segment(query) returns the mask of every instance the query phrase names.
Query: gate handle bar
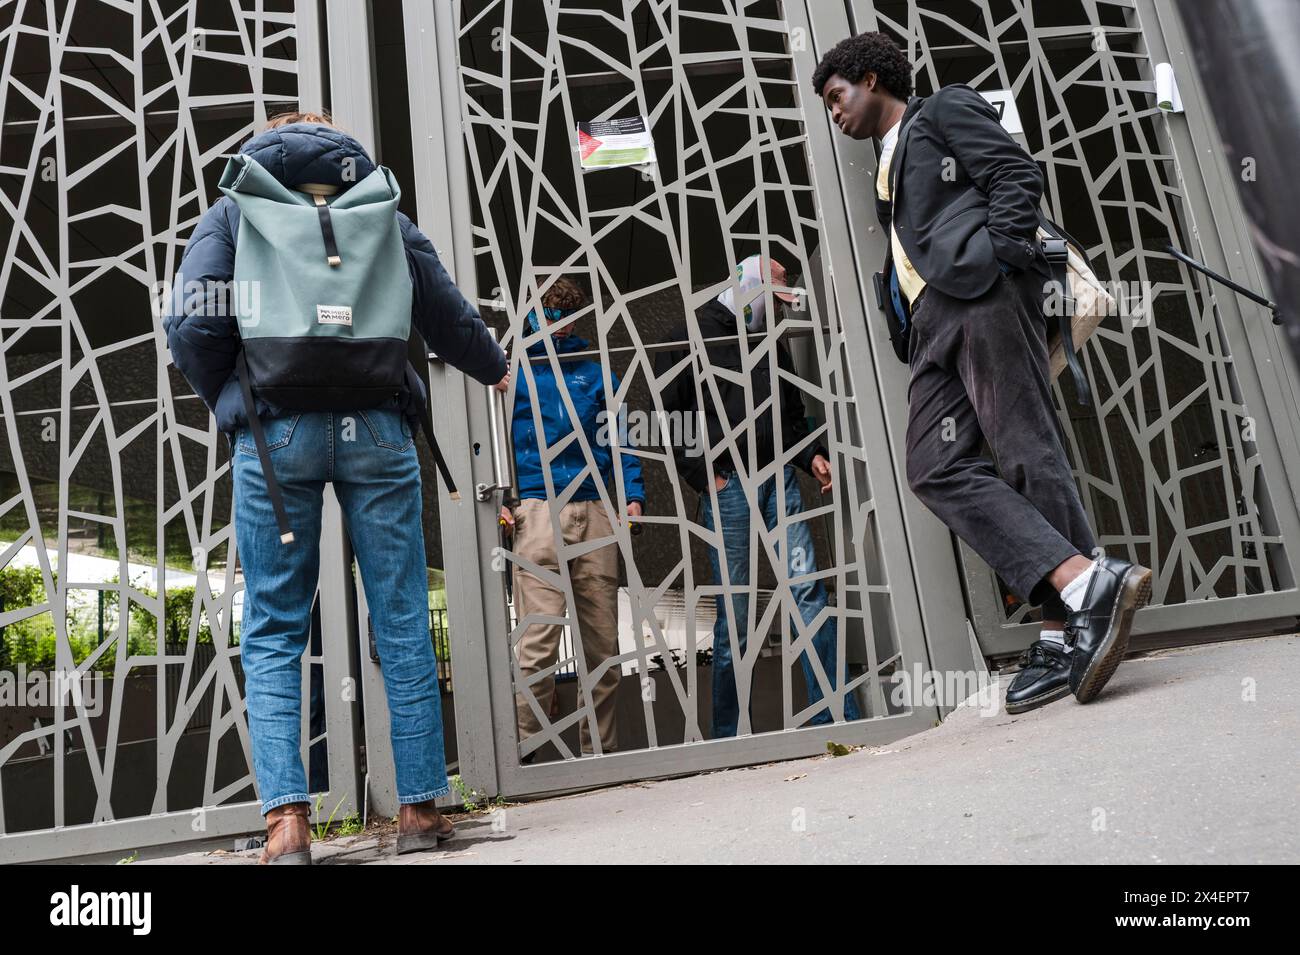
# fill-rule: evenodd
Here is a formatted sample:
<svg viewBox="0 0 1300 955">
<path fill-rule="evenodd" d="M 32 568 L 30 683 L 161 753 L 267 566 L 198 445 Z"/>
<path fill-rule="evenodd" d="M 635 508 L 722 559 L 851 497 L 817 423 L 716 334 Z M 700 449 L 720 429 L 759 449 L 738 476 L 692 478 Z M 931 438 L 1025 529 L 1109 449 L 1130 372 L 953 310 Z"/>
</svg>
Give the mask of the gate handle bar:
<svg viewBox="0 0 1300 955">
<path fill-rule="evenodd" d="M 503 492 L 503 504 L 508 504 L 512 498 L 512 492 L 514 488 L 513 458 L 503 426 L 508 417 L 505 412 L 505 394 L 496 390 L 495 386 L 488 384 L 489 421 L 493 483 L 478 483 L 475 488 L 475 498 L 480 502 L 488 502 L 497 491 Z"/>
</svg>

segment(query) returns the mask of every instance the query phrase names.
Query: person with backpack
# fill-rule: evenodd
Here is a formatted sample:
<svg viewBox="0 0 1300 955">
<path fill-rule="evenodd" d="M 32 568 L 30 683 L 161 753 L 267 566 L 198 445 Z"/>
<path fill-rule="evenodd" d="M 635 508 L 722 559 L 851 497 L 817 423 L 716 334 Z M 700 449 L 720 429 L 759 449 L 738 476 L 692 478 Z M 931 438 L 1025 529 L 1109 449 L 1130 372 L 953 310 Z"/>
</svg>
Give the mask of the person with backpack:
<svg viewBox="0 0 1300 955">
<path fill-rule="evenodd" d="M 268 833 L 261 864 L 310 864 L 310 796 L 300 754 L 301 657 L 308 642 L 313 598 L 317 588 L 323 489 L 332 482 L 360 570 L 372 619 L 389 707 L 399 809 L 398 853 L 432 848 L 455 831 L 434 802 L 449 791 L 435 658 L 430 635 L 420 469 L 415 442 L 427 406 L 427 389 L 406 358 L 411 325 L 442 359 L 483 384 L 505 388 L 507 359 L 473 306 L 457 291 L 428 239 L 397 207 L 400 191 L 389 169 L 376 165 L 359 142 L 320 113 L 294 113 L 275 118 L 230 159 L 220 183 L 224 196 L 208 207 L 185 246 L 164 320 L 172 361 L 212 412 L 229 445 L 234 488 L 234 531 L 245 584 L 240 646 L 253 765 Z M 429 436 L 445 480 L 446 465 Z"/>
<path fill-rule="evenodd" d="M 1044 175 L 999 122 L 997 109 L 967 84 L 952 84 L 925 98 L 913 96 L 912 67 L 898 46 L 884 33 L 864 33 L 841 41 L 821 59 L 811 82 L 840 132 L 856 140 L 875 138 L 882 146 L 877 178 L 876 214 L 888 237 L 881 306 L 902 340 L 910 370 L 905 461 L 910 488 L 933 513 L 977 552 L 1016 594 L 1043 610 L 1042 630 L 1005 697 L 1008 712 L 1027 711 L 1072 693 L 1080 703 L 1096 698 L 1125 655 L 1134 613 L 1150 599 L 1151 570 L 1099 552 L 1066 456 L 1052 398 L 1044 299 L 1055 281 L 1037 236 Z M 996 463 L 980 453 L 986 438 Z"/>
<path fill-rule="evenodd" d="M 758 518 L 769 532 L 777 527 L 779 513 L 788 517 L 786 539 L 776 546 L 789 578 L 789 594 L 799 612 L 793 632 L 809 629 L 824 613 L 829 597 L 817 573 L 815 545 L 809 522 L 798 517 L 804 509 L 795 465 L 816 479 L 823 494 L 830 492 L 833 478 L 827 447 L 807 440 L 809 428 L 799 387 L 775 370 L 768 359 L 752 360 L 747 337 L 765 328 L 768 300 L 764 285 L 785 286 L 787 273 L 780 262 L 751 254 L 736 267 L 736 283 L 699 307 L 695 315 L 703 347 L 662 349 L 655 362 L 655 377 L 667 383 L 661 392 L 664 411 L 670 416 L 702 417 L 700 439 L 708 449 L 721 449 L 734 433 L 738 452 L 720 451 L 714 459 L 712 483 L 703 449 L 675 442 L 672 449 L 678 474 L 699 494 L 704 526 L 721 538 L 721 547 L 708 548 L 713 580 L 731 585 L 730 610 L 724 594 L 717 595 L 712 660 L 712 738 L 735 737 L 739 731 L 740 701 L 734 658 L 754 660 L 760 647 L 747 648 L 751 581 L 751 523 Z M 809 708 L 824 699 L 823 685 L 835 690 L 845 682 L 838 670 L 839 622 L 829 613 L 810 639 L 815 656 L 806 650 L 799 655 Z M 777 368 L 795 377 L 793 358 L 782 341 L 775 342 Z M 843 720 L 856 721 L 861 715 L 853 692 L 843 695 Z M 776 469 L 777 431 L 785 454 L 802 445 L 792 462 Z M 663 340 L 690 344 L 689 330 L 682 321 Z M 814 726 L 835 721 L 831 707 L 823 706 L 808 721 Z M 750 494 L 741 475 L 767 474 Z M 791 303 L 794 293 L 773 291 L 773 297 Z M 752 710 L 750 692 L 743 693 L 747 713 Z"/>
</svg>

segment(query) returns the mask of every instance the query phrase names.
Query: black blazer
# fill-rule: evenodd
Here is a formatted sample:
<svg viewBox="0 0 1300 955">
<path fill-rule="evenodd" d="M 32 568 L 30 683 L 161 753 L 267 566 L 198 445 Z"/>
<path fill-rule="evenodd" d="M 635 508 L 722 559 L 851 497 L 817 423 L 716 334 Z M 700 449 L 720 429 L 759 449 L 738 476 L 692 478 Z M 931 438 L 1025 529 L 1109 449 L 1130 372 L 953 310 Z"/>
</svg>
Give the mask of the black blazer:
<svg viewBox="0 0 1300 955">
<path fill-rule="evenodd" d="M 912 96 L 904 114 L 890 169 L 897 232 L 901 245 L 925 282 L 958 299 L 976 299 L 991 288 L 1000 274 L 999 260 L 1017 269 L 1033 270 L 1050 279 L 1050 271 L 1036 236 L 1044 178 L 1038 166 L 1000 124 L 995 107 L 966 84 L 952 84 L 925 98 Z M 891 222 L 890 204 L 877 198 L 877 216 L 887 235 Z M 890 274 L 888 252 L 885 273 Z"/>
</svg>

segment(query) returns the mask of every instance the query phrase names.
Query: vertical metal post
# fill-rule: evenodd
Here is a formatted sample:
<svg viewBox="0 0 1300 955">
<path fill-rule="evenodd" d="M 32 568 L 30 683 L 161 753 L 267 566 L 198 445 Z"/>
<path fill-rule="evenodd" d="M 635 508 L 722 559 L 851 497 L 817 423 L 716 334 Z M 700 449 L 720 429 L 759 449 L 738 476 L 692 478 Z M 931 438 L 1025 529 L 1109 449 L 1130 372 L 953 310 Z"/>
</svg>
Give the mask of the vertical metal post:
<svg viewBox="0 0 1300 955">
<path fill-rule="evenodd" d="M 921 634 L 929 666 L 937 672 L 968 672 L 983 669 L 983 661 L 972 654 L 966 628 L 966 608 L 949 530 L 908 492 L 903 448 L 907 416 L 907 368 L 892 357 L 882 320 L 876 314 L 866 284 L 884 258 L 886 239 L 875 220 L 874 206 L 876 158 L 871 143 L 851 141 L 834 133 L 809 83 L 820 54 L 856 31 L 841 4 L 787 3 L 787 17 L 791 25 L 806 30 L 811 42 L 794 54 L 814 176 L 825 233 L 823 245 L 835 279 L 834 287 L 853 364 L 853 381 L 864 419 L 864 447 L 881 450 L 868 459 L 871 486 L 879 514 L 879 533 L 884 541 L 907 541 L 906 576 L 890 572 L 900 644 L 905 646 L 907 634 Z M 868 406 L 879 406 L 880 424 L 866 422 Z M 915 581 L 915 589 L 904 594 L 902 580 Z M 852 206 L 848 197 L 860 197 Z M 886 555 L 887 565 L 897 560 Z"/>
<path fill-rule="evenodd" d="M 322 30 L 318 0 L 295 0 L 295 20 L 298 91 L 298 109 L 314 111 L 324 108 L 326 85 L 322 62 Z"/>
<path fill-rule="evenodd" d="M 477 297 L 472 238 L 472 213 L 464 140 L 460 131 L 461 104 L 453 4 L 404 0 L 403 6 L 418 218 L 451 276 L 470 300 Z M 480 556 L 489 555 L 497 544 L 496 515 L 466 492 L 460 502 L 451 502 L 443 487 L 438 500 L 444 554 L 464 553 L 468 542 L 476 542 L 473 561 L 445 561 L 449 630 L 456 689 L 454 694 L 460 774 L 466 786 L 489 795 L 498 793 L 497 746 L 514 744 L 513 696 L 502 702 L 490 682 L 487 635 L 508 641 L 509 626 L 500 574 L 484 574 Z M 491 480 L 491 455 L 475 447 L 472 435 L 488 436 L 487 403 L 481 387 L 431 360 L 428 379 L 430 399 L 440 409 L 438 434 L 457 485 L 468 492 L 478 482 Z"/>
<path fill-rule="evenodd" d="M 363 779 L 368 817 L 393 817 L 399 812 L 395 765 L 391 739 L 391 724 L 382 672 L 382 661 L 374 661 L 369 654 L 371 627 L 365 587 L 354 587 L 356 599 L 354 616 L 357 632 L 361 713 L 364 724 L 365 761 Z"/>
<path fill-rule="evenodd" d="M 326 0 L 331 108 L 333 118 L 361 143 L 372 157 L 378 154 L 378 127 L 376 119 L 371 10 L 371 5 L 357 0 Z"/>
<path fill-rule="evenodd" d="M 321 530 L 319 591 L 321 623 L 323 682 L 330 789 L 323 806 L 326 816 L 343 800 L 336 818 L 362 808 L 364 799 L 358 755 L 361 743 L 361 715 L 353 651 L 357 641 L 356 595 L 352 575 L 353 553 L 343 525 L 341 508 L 331 486 L 327 486 L 324 495 Z M 304 687 L 311 673 L 304 667 Z"/>
</svg>

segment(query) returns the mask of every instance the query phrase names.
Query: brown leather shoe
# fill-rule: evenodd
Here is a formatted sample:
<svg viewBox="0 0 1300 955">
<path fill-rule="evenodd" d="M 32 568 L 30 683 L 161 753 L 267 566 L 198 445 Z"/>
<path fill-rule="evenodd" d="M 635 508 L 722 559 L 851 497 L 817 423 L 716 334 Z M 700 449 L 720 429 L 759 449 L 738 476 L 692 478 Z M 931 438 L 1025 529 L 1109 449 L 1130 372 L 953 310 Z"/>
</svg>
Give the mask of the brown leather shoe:
<svg viewBox="0 0 1300 955">
<path fill-rule="evenodd" d="M 437 810 L 435 800 L 430 800 L 422 803 L 402 804 L 399 809 L 399 829 L 397 843 L 397 853 L 402 854 L 436 848 L 439 842 L 449 839 L 455 832 L 454 824 Z"/>
<path fill-rule="evenodd" d="M 266 864 L 312 865 L 310 849 L 311 833 L 309 821 L 310 805 L 304 801 L 279 805 L 266 813 L 267 827 L 267 837 L 265 847 L 257 863 Z"/>
</svg>

